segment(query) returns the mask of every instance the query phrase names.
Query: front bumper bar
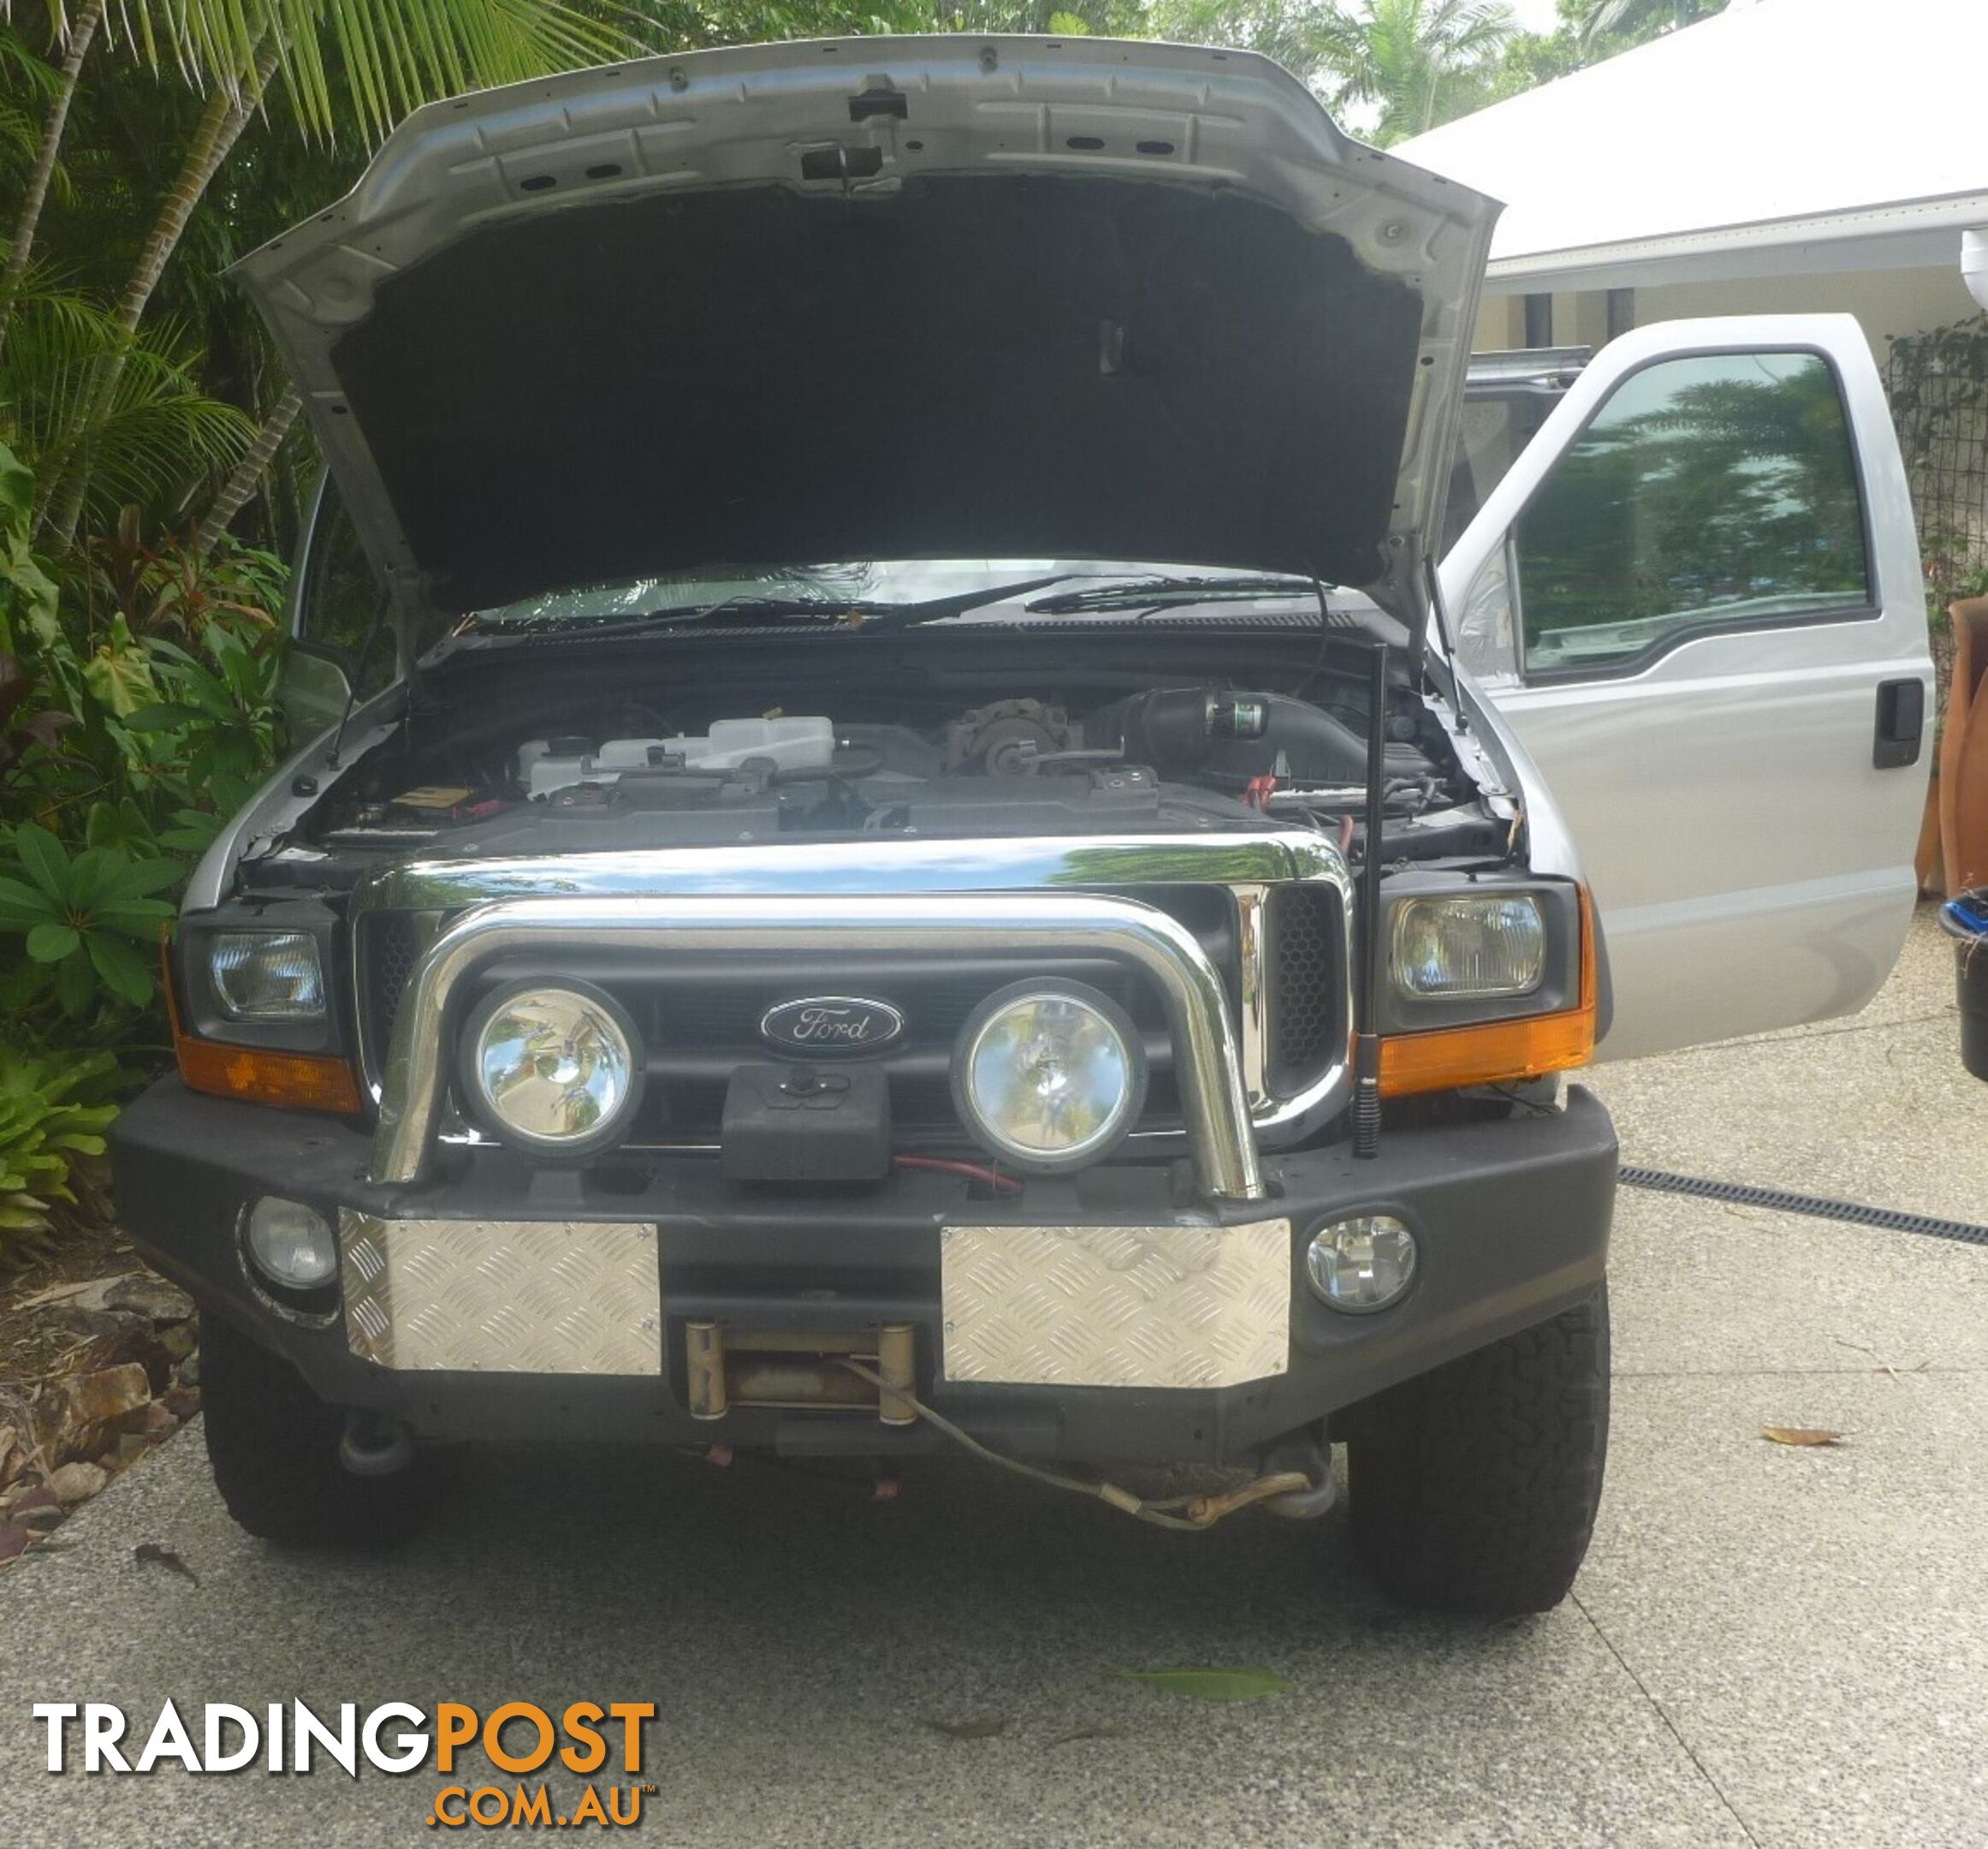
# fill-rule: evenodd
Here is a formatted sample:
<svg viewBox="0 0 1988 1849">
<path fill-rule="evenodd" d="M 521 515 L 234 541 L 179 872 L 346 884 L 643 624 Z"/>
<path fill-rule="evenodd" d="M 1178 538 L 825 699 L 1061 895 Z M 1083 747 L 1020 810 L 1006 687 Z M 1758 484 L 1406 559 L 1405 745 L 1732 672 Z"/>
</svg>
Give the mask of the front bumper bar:
<svg viewBox="0 0 1988 1849">
<path fill-rule="evenodd" d="M 1605 1110 L 1578 1086 L 1558 1111 L 1387 1133 L 1377 1159 L 1359 1161 L 1343 1145 L 1265 1158 L 1266 1200 L 1177 1208 L 1162 1168 L 1097 1170 L 1083 1178 L 1031 1182 L 1022 1196 L 988 1202 L 949 1175 L 905 1172 L 874 1186 L 803 1193 L 727 1183 L 707 1159 L 665 1157 L 601 1174 L 538 1171 L 499 1150 L 449 1150 L 443 1172 L 418 1187 L 374 1184 L 364 1133 L 344 1124 L 191 1095 L 167 1079 L 126 1110 L 112 1136 L 122 1221 L 148 1259 L 217 1314 L 292 1361 L 323 1398 L 403 1419 L 424 1438 L 632 1438 L 868 1454 L 924 1445 L 930 1435 L 842 1415 L 738 1406 L 715 1424 L 693 1418 L 685 1359 L 693 1324 L 781 1331 L 911 1329 L 920 1396 L 986 1442 L 1025 1455 L 1105 1461 L 1231 1460 L 1575 1304 L 1603 1278 L 1615 1185 L 1616 1142 Z M 660 1249 L 659 1370 L 615 1375 L 389 1369 L 355 1351 L 343 1316 L 316 1327 L 275 1313 L 245 1275 L 235 1233 L 245 1204 L 264 1192 L 307 1201 L 336 1222 L 343 1211 L 380 1218 L 656 1226 Z M 1230 1385 L 1154 1387 L 991 1383 L 944 1377 L 941 1233 L 962 1226 L 1240 1228 L 1273 1216 L 1289 1221 L 1287 1364 L 1283 1371 Z M 1303 1251 L 1317 1225 L 1363 1211 L 1398 1214 L 1416 1232 L 1418 1279 L 1403 1304 L 1374 1316 L 1345 1317 L 1319 1304 L 1303 1282 Z"/>
<path fill-rule="evenodd" d="M 454 996 L 479 966 L 509 951 L 544 957 L 585 946 L 609 946 L 667 955 L 791 950 L 815 946 L 849 954 L 919 954 L 1075 949 L 1101 950 L 1136 966 L 1155 984 L 1166 1011 L 1189 1145 L 1204 1191 L 1219 1199 L 1259 1199 L 1263 1187 L 1235 1032 L 1221 977 L 1193 934 L 1166 913 L 1135 901 L 1078 893 L 728 897 L 688 896 L 519 898 L 479 906 L 447 927 L 421 960 L 399 1011 L 383 1088 L 372 1174 L 382 1183 L 417 1183 L 427 1171 L 444 1099 L 448 1065 L 445 1032 Z"/>
</svg>

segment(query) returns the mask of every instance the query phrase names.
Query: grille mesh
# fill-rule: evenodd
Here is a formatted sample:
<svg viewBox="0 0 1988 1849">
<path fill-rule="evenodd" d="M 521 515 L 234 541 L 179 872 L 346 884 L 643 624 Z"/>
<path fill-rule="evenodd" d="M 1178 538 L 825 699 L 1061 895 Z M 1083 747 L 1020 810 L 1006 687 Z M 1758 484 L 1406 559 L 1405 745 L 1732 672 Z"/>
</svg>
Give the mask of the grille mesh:
<svg viewBox="0 0 1988 1849">
<path fill-rule="evenodd" d="M 1272 893 L 1268 903 L 1269 1081 L 1279 1096 L 1291 1096 L 1316 1079 L 1343 1048 L 1344 1026 L 1339 1020 L 1340 949 L 1337 895 L 1328 889 L 1300 885 Z"/>
<path fill-rule="evenodd" d="M 399 1008 L 418 960 L 419 948 L 415 915 L 406 912 L 381 912 L 368 916 L 365 922 L 364 961 L 365 992 L 360 1002 L 369 1011 L 367 1025 L 370 1057 L 376 1066 L 383 1070 Z"/>
</svg>

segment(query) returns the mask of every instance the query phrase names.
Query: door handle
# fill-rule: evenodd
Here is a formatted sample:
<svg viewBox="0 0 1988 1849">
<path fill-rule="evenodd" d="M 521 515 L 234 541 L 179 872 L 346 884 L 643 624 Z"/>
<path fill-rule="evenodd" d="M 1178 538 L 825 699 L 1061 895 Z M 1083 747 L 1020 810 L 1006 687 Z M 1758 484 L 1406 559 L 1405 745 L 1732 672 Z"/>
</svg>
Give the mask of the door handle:
<svg viewBox="0 0 1988 1849">
<path fill-rule="evenodd" d="M 1925 716 L 1925 686 L 1915 677 L 1884 681 L 1878 686 L 1872 761 L 1875 769 L 1908 767 L 1918 761 L 1922 746 Z"/>
</svg>

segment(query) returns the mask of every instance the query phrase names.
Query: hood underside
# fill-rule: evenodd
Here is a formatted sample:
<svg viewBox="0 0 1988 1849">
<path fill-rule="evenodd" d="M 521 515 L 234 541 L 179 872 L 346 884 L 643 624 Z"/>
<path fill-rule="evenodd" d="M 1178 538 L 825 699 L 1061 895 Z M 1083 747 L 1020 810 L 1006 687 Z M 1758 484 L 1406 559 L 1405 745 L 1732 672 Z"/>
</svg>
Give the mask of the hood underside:
<svg viewBox="0 0 1988 1849">
<path fill-rule="evenodd" d="M 549 589 L 723 564 L 751 568 L 856 558 L 1097 556 L 1270 569 L 1385 588 L 1433 521 L 1492 209 L 1487 201 L 1342 140 L 1307 91 L 1271 63 L 1247 56 L 1089 40 L 868 39 L 709 53 L 563 77 L 421 110 L 394 134 L 348 199 L 241 266 L 300 380 L 335 475 L 406 617 L 488 607 Z"/>
</svg>

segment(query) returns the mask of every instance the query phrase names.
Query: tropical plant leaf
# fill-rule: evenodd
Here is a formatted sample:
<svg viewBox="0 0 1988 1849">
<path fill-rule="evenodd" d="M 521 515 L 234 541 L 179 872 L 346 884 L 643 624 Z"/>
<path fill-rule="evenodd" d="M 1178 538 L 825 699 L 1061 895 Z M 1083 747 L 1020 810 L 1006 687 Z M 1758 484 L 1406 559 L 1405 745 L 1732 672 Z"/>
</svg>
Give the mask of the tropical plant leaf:
<svg viewBox="0 0 1988 1849">
<path fill-rule="evenodd" d="M 551 0 L 177 0 L 153 9 L 131 0 L 136 40 L 146 63 L 173 58 L 205 87 L 213 82 L 246 101 L 259 54 L 273 42 L 280 90 L 306 134 L 328 143 L 356 124 L 363 136 L 376 140 L 409 110 L 438 97 L 626 57 L 638 44 L 626 29 Z"/>
<path fill-rule="evenodd" d="M 91 960 L 80 948 L 55 966 L 54 990 L 58 1006 L 70 1019 L 79 1019 L 89 1013 L 97 996 L 97 978 Z"/>
<path fill-rule="evenodd" d="M 36 484 L 33 472 L 6 443 L 0 443 L 0 645 L 11 654 L 33 645 L 43 649 L 61 641 L 56 585 L 30 550 Z M 0 403 L 7 402 L 6 373 L 0 369 Z"/>
<path fill-rule="evenodd" d="M 59 962 L 74 952 L 82 941 L 80 934 L 73 926 L 52 921 L 35 924 L 27 934 L 25 948 L 28 955 L 39 962 L 52 964 Z"/>
<path fill-rule="evenodd" d="M 186 876 L 185 864 L 171 859 L 148 858 L 141 859 L 125 859 L 114 862 L 108 870 L 99 889 L 99 901 L 123 907 L 125 902 L 157 893 L 175 884 Z"/>
<path fill-rule="evenodd" d="M 174 501 L 196 483 L 226 472 L 249 442 L 255 426 L 241 411 L 204 394 L 187 360 L 171 348 L 174 330 L 147 328 L 136 337 L 124 334 L 111 318 L 79 298 L 41 297 L 16 300 L 0 358 L 0 399 L 8 404 L 12 444 L 39 483 L 38 512 L 74 467 L 86 470 L 85 520 L 99 530 L 113 526 L 122 507 Z M 118 366 L 116 384 L 106 398 L 101 389 L 104 366 L 113 360 Z"/>
<path fill-rule="evenodd" d="M 56 915 L 54 903 L 45 893 L 20 881 L 0 875 L 0 930 L 25 930 Z"/>
<path fill-rule="evenodd" d="M 34 884 L 46 898 L 59 907 L 66 898 L 68 884 L 69 861 L 52 834 L 34 822 L 24 822 L 15 829 L 12 845 L 15 856 Z"/>
<path fill-rule="evenodd" d="M 76 1198 L 77 1163 L 94 1161 L 104 1152 L 102 1132 L 116 1115 L 114 1097 L 129 1089 L 134 1078 L 106 1053 L 55 1054 L 33 1058 L 0 1043 L 0 1267 L 15 1267 L 46 1249 L 47 1238 L 60 1222 L 56 1207 Z"/>
<path fill-rule="evenodd" d="M 125 942 L 105 932 L 92 932 L 86 941 L 87 953 L 98 977 L 113 992 L 132 1005 L 142 1007 L 151 1001 L 155 984 L 149 966 Z"/>
<path fill-rule="evenodd" d="M 100 703 L 128 723 L 131 716 L 157 701 L 157 688 L 149 651 L 137 642 L 122 614 L 113 620 L 106 641 L 98 647 L 83 669 L 86 683 Z"/>
</svg>

